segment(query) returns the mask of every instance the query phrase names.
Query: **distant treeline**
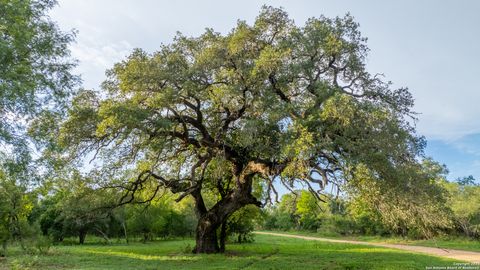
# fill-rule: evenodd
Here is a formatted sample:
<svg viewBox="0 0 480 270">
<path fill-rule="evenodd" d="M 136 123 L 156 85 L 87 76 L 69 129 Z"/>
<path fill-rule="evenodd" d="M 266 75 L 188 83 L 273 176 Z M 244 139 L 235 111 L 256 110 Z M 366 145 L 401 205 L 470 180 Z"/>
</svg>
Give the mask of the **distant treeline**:
<svg viewBox="0 0 480 270">
<path fill-rule="evenodd" d="M 400 236 L 418 239 L 433 236 L 424 231 L 420 225 L 415 225 L 415 221 L 411 223 L 401 221 L 393 224 L 385 221 L 379 209 L 371 207 L 360 198 L 351 199 L 333 196 L 324 202 L 320 202 L 310 193 L 304 190 L 293 193 L 285 194 L 277 205 L 264 209 L 262 228 L 266 230 L 296 230 L 313 231 L 332 236 L 349 235 L 365 235 Z M 440 179 L 439 183 L 444 189 L 447 199 L 444 204 L 446 216 L 438 217 L 449 221 L 450 227 L 440 226 L 434 228 L 433 235 L 449 235 L 470 237 L 480 240 L 480 185 L 476 184 L 471 175 L 453 182 L 448 182 Z"/>
</svg>

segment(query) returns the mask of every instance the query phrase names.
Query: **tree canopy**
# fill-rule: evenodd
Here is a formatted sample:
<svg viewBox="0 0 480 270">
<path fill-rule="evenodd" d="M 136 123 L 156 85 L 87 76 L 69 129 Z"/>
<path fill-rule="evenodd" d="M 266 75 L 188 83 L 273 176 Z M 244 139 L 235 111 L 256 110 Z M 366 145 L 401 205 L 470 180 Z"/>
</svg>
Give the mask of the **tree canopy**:
<svg viewBox="0 0 480 270">
<path fill-rule="evenodd" d="M 58 110 L 61 108 L 53 105 L 69 96 L 71 88 L 77 79 L 69 72 L 74 63 L 68 60 L 69 52 L 67 46 L 74 38 L 73 33 L 65 33 L 59 30 L 58 26 L 48 18 L 47 11 L 57 3 L 53 0 L 36 0 L 20 1 L 0 0 L 0 138 L 3 142 L 12 143 L 21 136 L 17 129 L 30 119 L 24 117 L 32 116 L 46 108 Z"/>
<path fill-rule="evenodd" d="M 355 175 L 358 168 L 368 172 L 370 181 L 381 182 L 382 186 L 391 187 L 407 181 L 401 171 L 416 164 L 424 145 L 423 138 L 416 136 L 413 125 L 413 98 L 406 88 L 395 89 L 378 74 L 370 74 L 366 67 L 368 48 L 357 24 L 350 15 L 340 18 L 311 18 L 302 26 L 296 26 L 282 9 L 264 6 L 253 24 L 241 21 L 226 35 L 208 29 L 199 37 L 187 37 L 180 34 L 169 44 L 161 46 L 157 52 L 148 53 L 138 48 L 126 59 L 107 72 L 108 77 L 101 92 L 86 90 L 76 96 L 58 136 L 73 156 L 102 159 L 95 171 L 95 177 L 125 191 L 119 203 L 143 202 L 155 197 L 163 187 L 179 194 L 178 200 L 190 195 L 194 198 L 199 219 L 196 252 L 218 252 L 216 229 L 235 211 L 248 204 L 263 205 L 276 191 L 274 181 L 291 188 L 300 182 L 319 200 L 329 184 L 340 188 Z M 219 195 L 214 205 L 207 207 L 202 196 L 207 190 Z M 255 191 L 263 192 L 263 196 L 255 195 Z"/>
</svg>

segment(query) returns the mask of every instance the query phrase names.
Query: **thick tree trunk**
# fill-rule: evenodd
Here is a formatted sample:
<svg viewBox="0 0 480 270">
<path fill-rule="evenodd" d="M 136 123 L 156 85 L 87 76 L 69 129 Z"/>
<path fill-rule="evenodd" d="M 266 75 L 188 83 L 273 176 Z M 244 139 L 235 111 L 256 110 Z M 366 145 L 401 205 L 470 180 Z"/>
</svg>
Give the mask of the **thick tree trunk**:
<svg viewBox="0 0 480 270">
<path fill-rule="evenodd" d="M 195 200 L 195 206 L 197 215 L 199 219 L 196 230 L 196 245 L 193 251 L 195 253 L 217 253 L 225 250 L 223 239 L 222 241 L 222 250 L 219 246 L 217 236 L 218 230 L 222 224 L 226 221 L 229 216 L 239 209 L 247 205 L 252 204 L 259 206 L 263 205 L 251 194 L 252 190 L 252 180 L 255 173 L 249 172 L 245 174 L 243 169 L 241 170 L 237 170 L 236 184 L 237 188 L 231 192 L 225 193 L 222 197 L 212 208 L 207 210 L 202 197 L 200 188 L 193 192 L 191 194 Z M 224 238 L 222 234 L 222 239 Z"/>
<path fill-rule="evenodd" d="M 196 245 L 193 251 L 195 253 L 216 253 L 225 251 L 224 241 L 225 237 L 221 236 L 223 239 L 220 248 L 218 241 L 218 230 L 230 215 L 242 207 L 256 202 L 253 199 L 251 200 L 232 200 L 225 202 L 219 202 L 211 209 L 199 218 L 196 230 Z"/>
<path fill-rule="evenodd" d="M 216 222 L 212 222 L 212 220 L 204 217 L 199 219 L 197 226 L 196 233 L 196 245 L 193 251 L 195 253 L 218 253 L 220 250 L 217 239 L 217 230 L 222 223 Z"/>
</svg>

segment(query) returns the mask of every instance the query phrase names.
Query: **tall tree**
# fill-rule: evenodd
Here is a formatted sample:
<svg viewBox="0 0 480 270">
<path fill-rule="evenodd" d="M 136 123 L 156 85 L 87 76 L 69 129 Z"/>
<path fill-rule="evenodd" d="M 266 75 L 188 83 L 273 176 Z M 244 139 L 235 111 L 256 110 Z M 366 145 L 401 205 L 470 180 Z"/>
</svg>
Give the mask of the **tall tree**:
<svg viewBox="0 0 480 270">
<path fill-rule="evenodd" d="M 22 207 L 25 203 L 28 193 L 30 181 L 34 178 L 34 172 L 31 168 L 30 147 L 26 134 L 26 128 L 35 117 L 49 115 L 53 120 L 65 112 L 65 105 L 72 93 L 72 86 L 79 80 L 69 72 L 74 64 L 69 58 L 68 44 L 73 40 L 74 34 L 61 32 L 56 24 L 49 18 L 47 13 L 57 2 L 53 0 L 0 0 L 0 193 L 2 193 L 2 202 L 7 201 L 2 206 L 0 226 L 6 226 L 9 230 L 4 231 L 3 240 L 13 237 L 21 238 L 23 233 L 20 229 L 19 222 L 25 215 Z"/>
<path fill-rule="evenodd" d="M 448 191 L 449 195 L 447 204 L 452 211 L 454 220 L 456 227 L 468 237 L 474 237 L 478 239 L 480 238 L 480 185 L 476 184 L 472 175 L 467 177 L 459 178 L 455 182 L 450 182 L 444 181 L 443 184 Z"/>
<path fill-rule="evenodd" d="M 0 0 L 0 144 L 14 146 L 20 146 L 24 143 L 23 132 L 26 123 L 45 109 L 58 112 L 62 107 L 63 101 L 71 94 L 70 89 L 78 79 L 69 72 L 74 64 L 68 59 L 69 51 L 67 47 L 74 37 L 74 33 L 65 33 L 59 30 L 58 26 L 48 17 L 47 13 L 57 2 L 53 0 Z"/>
<path fill-rule="evenodd" d="M 102 159 L 100 171 L 105 179 L 125 179 L 129 181 L 115 185 L 125 190 L 120 203 L 141 202 L 135 194 L 149 188 L 153 199 L 163 186 L 179 194 L 178 201 L 187 196 L 193 196 L 198 217 L 195 253 L 218 252 L 217 229 L 232 213 L 248 204 L 262 206 L 263 202 L 254 193 L 256 184 L 261 183 L 268 194 L 276 194 L 274 180 L 292 188 L 296 182 L 302 182 L 319 200 L 327 184 L 341 186 L 356 167 L 361 165 L 379 177 L 374 179 L 394 185 L 403 180 L 395 173 L 405 164 L 414 164 L 423 147 L 423 140 L 415 135 L 411 122 L 413 100 L 407 89 L 393 89 L 377 75 L 371 75 L 366 69 L 367 45 L 352 17 L 330 19 L 323 17 L 309 19 L 302 27 L 296 26 L 282 9 L 263 7 L 252 26 L 241 20 L 226 36 L 209 29 L 198 37 L 177 36 L 172 43 L 151 54 L 138 49 L 110 70 L 102 92 L 84 91 L 76 97 L 61 130 L 60 139 L 74 155 L 92 157 L 91 152 Z M 207 191 L 221 194 L 213 205 L 206 205 L 203 195 Z"/>
</svg>

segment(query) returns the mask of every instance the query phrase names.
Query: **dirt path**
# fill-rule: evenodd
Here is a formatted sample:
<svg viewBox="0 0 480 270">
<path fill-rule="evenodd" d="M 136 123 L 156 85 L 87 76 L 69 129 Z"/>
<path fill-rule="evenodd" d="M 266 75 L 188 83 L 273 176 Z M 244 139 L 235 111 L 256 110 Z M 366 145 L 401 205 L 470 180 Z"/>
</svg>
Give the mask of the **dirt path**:
<svg viewBox="0 0 480 270">
<path fill-rule="evenodd" d="M 476 263 L 480 263 L 480 252 L 466 251 L 460 250 L 446 249 L 431 247 L 417 246 L 397 244 L 378 243 L 370 242 L 331 239 L 325 238 L 296 235 L 278 233 L 262 232 L 253 232 L 259 234 L 277 236 L 295 238 L 310 240 L 323 241 L 327 242 L 340 243 L 357 244 L 375 246 L 395 249 L 399 249 L 414 252 L 424 253 L 430 255 L 453 259 L 454 259 L 466 262 Z"/>
</svg>

